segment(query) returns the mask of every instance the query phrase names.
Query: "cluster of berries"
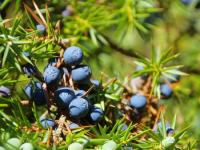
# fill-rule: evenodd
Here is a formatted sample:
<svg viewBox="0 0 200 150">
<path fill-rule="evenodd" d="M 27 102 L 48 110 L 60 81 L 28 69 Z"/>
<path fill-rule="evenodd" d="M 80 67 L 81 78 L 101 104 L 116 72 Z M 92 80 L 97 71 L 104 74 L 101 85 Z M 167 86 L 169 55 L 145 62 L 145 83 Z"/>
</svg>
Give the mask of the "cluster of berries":
<svg viewBox="0 0 200 150">
<path fill-rule="evenodd" d="M 53 105 L 57 107 L 60 114 L 66 114 L 72 119 L 78 120 L 84 118 L 90 122 L 93 123 L 99 122 L 103 117 L 103 110 L 100 108 L 92 104 L 90 100 L 87 96 L 90 92 L 95 92 L 95 88 L 99 88 L 102 86 L 98 80 L 91 80 L 91 70 L 89 66 L 81 64 L 83 57 L 83 53 L 80 47 L 72 46 L 65 49 L 62 59 L 61 57 L 55 58 L 49 60 L 49 64 L 45 67 L 43 75 L 43 79 L 44 83 L 37 81 L 31 80 L 26 86 L 24 90 L 29 100 L 33 101 L 37 105 L 42 105 L 47 104 L 49 107 Z M 41 123 L 44 128 L 54 127 L 56 124 L 53 119 L 45 118 L 43 115 L 40 119 Z M 27 63 L 25 72 L 28 75 L 37 75 L 37 69 L 34 70 L 27 68 Z M 36 68 L 34 65 L 29 64 L 29 66 Z"/>
<path fill-rule="evenodd" d="M 173 93 L 173 91 L 171 85 L 171 84 L 176 82 L 180 80 L 180 76 L 174 74 L 173 77 L 176 80 L 173 80 L 169 78 L 165 78 L 161 79 L 163 81 L 160 87 L 160 91 L 163 99 L 167 99 L 171 97 Z M 140 94 L 136 94 L 131 97 L 130 104 L 131 106 L 136 108 L 139 109 L 145 107 L 145 106 L 147 102 L 146 98 L 145 96 Z M 147 80 L 147 76 L 143 75 L 145 76 L 140 76 L 133 79 L 132 78 L 131 85 L 134 90 L 134 91 L 138 91 L 138 90 L 142 89 L 142 88 L 146 82 Z M 139 71 L 141 69 L 138 69 L 139 67 L 135 70 Z"/>
<path fill-rule="evenodd" d="M 129 96 L 125 98 L 127 104 L 132 108 L 134 113 L 129 114 L 132 116 L 135 113 L 134 118 L 138 118 L 137 122 L 139 121 L 140 123 L 141 119 L 145 120 L 149 120 L 148 117 L 149 118 L 151 118 L 150 120 L 151 120 L 156 118 L 157 114 L 158 106 L 158 99 L 155 97 L 149 97 L 149 94 L 151 87 L 152 82 L 151 77 L 146 74 L 147 75 L 142 75 L 138 77 L 131 79 L 130 84 L 130 88 L 134 94 L 134 95 L 127 94 L 129 95 Z M 176 79 L 174 80 L 164 77 L 162 77 L 160 81 L 161 81 L 160 88 L 161 99 L 170 99 L 173 93 L 172 87 L 174 87 L 174 83 L 175 83 L 180 80 L 180 75 L 173 75 L 173 79 Z M 139 66 L 137 66 L 136 71 L 140 71 L 143 70 L 143 67 Z M 149 116 L 145 119 L 144 118 L 147 114 Z M 148 113 L 144 113 L 146 112 L 146 109 Z M 127 100 L 128 98 L 128 102 Z"/>
<path fill-rule="evenodd" d="M 118 145 L 117 144 L 116 142 L 112 140 L 109 140 L 105 142 L 102 146 L 101 150 L 116 150 Z M 68 150 L 84 150 L 84 145 L 77 142 L 73 142 L 75 143 L 70 144 L 68 148 Z"/>
<path fill-rule="evenodd" d="M 3 146 L 0 146 L 0 150 L 12 150 L 16 149 L 23 150 L 34 150 L 34 148 L 32 144 L 30 143 L 25 143 L 21 144 L 23 143 L 17 138 L 10 138 L 10 140 L 9 138 Z"/>
</svg>

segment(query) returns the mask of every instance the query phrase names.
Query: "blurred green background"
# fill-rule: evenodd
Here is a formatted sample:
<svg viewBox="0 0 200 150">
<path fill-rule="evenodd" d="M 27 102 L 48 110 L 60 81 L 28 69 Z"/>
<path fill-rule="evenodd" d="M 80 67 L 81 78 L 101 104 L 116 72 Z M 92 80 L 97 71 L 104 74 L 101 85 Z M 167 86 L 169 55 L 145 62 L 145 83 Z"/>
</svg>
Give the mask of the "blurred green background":
<svg viewBox="0 0 200 150">
<path fill-rule="evenodd" d="M 135 70 L 136 67 L 134 63 L 135 58 L 133 54 L 138 53 L 147 57 L 150 57 L 150 52 L 153 47 L 160 55 L 164 51 L 170 48 L 173 49 L 174 54 L 179 53 L 180 55 L 177 60 L 172 61 L 175 64 L 180 64 L 184 66 L 181 70 L 189 74 L 188 76 L 184 76 L 176 86 L 174 90 L 174 96 L 169 100 L 162 100 L 161 103 L 166 103 L 166 113 L 168 120 L 171 120 L 175 112 L 178 116 L 177 117 L 178 128 L 182 128 L 188 125 L 192 125 L 192 128 L 189 133 L 193 138 L 199 140 L 200 138 L 200 51 L 200 4 L 199 0 L 191 0 L 191 2 L 187 4 L 180 0 L 142 0 L 133 6 L 131 0 L 89 0 L 85 1 L 69 0 L 52 0 L 42 1 L 38 0 L 36 2 L 40 8 L 44 8 L 46 2 L 48 4 L 50 12 L 52 15 L 52 21 L 55 25 L 57 20 L 62 20 L 62 29 L 61 31 L 63 38 L 70 38 L 75 37 L 74 43 L 82 47 L 85 51 L 86 58 L 85 61 L 90 64 L 93 72 L 93 77 L 99 79 L 100 77 L 100 73 L 103 72 L 111 77 L 116 77 L 122 80 L 128 75 L 132 74 Z M 7 0 L 7 3 L 4 2 L 1 6 L 1 12 L 5 18 L 11 18 L 18 13 L 23 13 L 23 6 L 21 0 L 11 1 Z M 73 10 L 72 15 L 65 17 L 62 16 L 62 11 L 70 6 Z M 36 62 L 38 63 L 42 72 L 44 66 L 41 64 L 44 64 L 43 60 Z M 109 39 L 112 43 L 111 49 L 104 40 Z M 97 10 L 98 11 L 102 12 L 95 15 Z M 102 34 L 105 39 L 100 38 Z M 25 1 L 31 5 L 31 2 Z M 142 15 L 145 17 L 137 17 Z M 137 23 L 133 21 L 137 19 Z M 26 21 L 23 22 L 26 26 Z M 136 16 L 137 13 L 141 15 Z M 12 10 L 16 7 L 15 11 Z M 146 11 L 148 9 L 151 11 Z"/>
</svg>

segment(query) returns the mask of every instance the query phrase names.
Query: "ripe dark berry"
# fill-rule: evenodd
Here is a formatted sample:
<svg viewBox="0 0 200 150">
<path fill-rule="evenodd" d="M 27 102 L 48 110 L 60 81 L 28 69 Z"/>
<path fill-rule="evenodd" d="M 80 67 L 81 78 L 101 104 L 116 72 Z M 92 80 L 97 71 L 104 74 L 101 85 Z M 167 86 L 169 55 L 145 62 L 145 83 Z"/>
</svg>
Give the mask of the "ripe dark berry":
<svg viewBox="0 0 200 150">
<path fill-rule="evenodd" d="M 69 88 L 65 87 L 60 87 L 62 88 L 58 88 L 55 92 L 55 99 L 59 106 L 62 107 L 68 107 L 69 103 L 75 98 L 75 94 L 73 90 Z"/>
<path fill-rule="evenodd" d="M 92 84 L 96 87 L 100 87 L 100 82 L 97 80 L 90 80 Z"/>
<path fill-rule="evenodd" d="M 80 65 L 78 66 L 73 69 L 71 73 L 73 81 L 77 82 L 78 83 L 85 83 L 90 82 L 89 80 L 91 76 L 91 70 L 89 66 L 85 65 Z"/>
<path fill-rule="evenodd" d="M 4 97 L 9 97 L 11 94 L 10 89 L 4 86 L 0 86 L 0 98 L 1 96 Z"/>
<path fill-rule="evenodd" d="M 46 129 L 50 128 L 51 126 L 53 129 L 56 125 L 55 121 L 51 119 L 43 117 L 41 117 L 40 120 L 40 122 L 43 128 Z"/>
<path fill-rule="evenodd" d="M 103 110 L 102 109 L 95 106 L 93 107 L 92 107 L 89 113 L 89 117 L 91 121 L 95 122 L 99 122 L 103 117 Z"/>
<path fill-rule="evenodd" d="M 151 15 L 147 17 L 144 21 L 146 23 L 152 24 L 153 23 L 158 19 L 162 17 L 162 14 L 160 12 L 156 12 L 156 13 L 149 14 Z"/>
<path fill-rule="evenodd" d="M 137 94 L 133 96 L 132 96 L 130 100 L 130 106 L 137 109 L 141 109 L 145 107 L 147 103 L 146 97 L 142 95 L 138 94 Z"/>
<path fill-rule="evenodd" d="M 43 75 L 44 79 L 44 81 L 49 85 L 53 85 L 51 84 L 57 85 L 61 78 L 61 73 L 59 69 L 55 67 L 51 66 L 50 66 L 46 68 Z"/>
<path fill-rule="evenodd" d="M 158 133 L 160 128 L 161 131 L 162 129 L 162 122 L 158 122 L 154 130 L 155 133 Z M 165 127 L 167 135 L 168 133 L 169 135 L 171 131 L 172 133 L 172 129 L 174 131 L 170 126 L 170 124 L 169 123 L 165 123 Z"/>
<path fill-rule="evenodd" d="M 82 90 L 86 91 L 91 87 L 90 82 L 89 80 L 87 80 L 80 82 L 76 83 L 76 84 L 80 90 Z"/>
<path fill-rule="evenodd" d="M 71 122 L 73 123 L 69 124 L 69 128 L 72 129 L 76 129 L 80 127 L 78 124 Z"/>
<path fill-rule="evenodd" d="M 23 55 L 27 57 L 30 57 L 30 53 L 28 52 L 23 52 Z"/>
<path fill-rule="evenodd" d="M 28 75 L 28 76 L 32 76 L 36 74 L 37 72 L 37 68 L 31 64 L 27 63 L 28 64 L 23 65 L 23 69 L 24 73 Z"/>
<path fill-rule="evenodd" d="M 66 8 L 66 9 L 62 11 L 62 15 L 63 17 L 67 17 L 72 15 L 72 10 L 70 8 Z"/>
<path fill-rule="evenodd" d="M 161 86 L 161 90 L 160 90 L 163 97 L 166 98 L 170 98 L 173 93 L 173 92 L 171 88 L 168 84 L 162 84 Z"/>
<path fill-rule="evenodd" d="M 168 136 L 170 133 L 170 135 L 174 133 L 174 129 L 171 128 L 167 128 L 166 133 L 167 131 Z"/>
<path fill-rule="evenodd" d="M 71 116 L 72 117 L 77 119 L 82 118 L 86 116 L 89 110 L 89 104 L 87 100 L 79 97 L 78 97 L 72 101 L 69 105 L 69 112 Z"/>
<path fill-rule="evenodd" d="M 191 0 L 181 0 L 182 3 L 186 5 L 188 5 L 193 1 Z"/>
<path fill-rule="evenodd" d="M 42 87 L 42 84 L 40 82 L 36 82 L 34 81 L 32 82 L 31 82 L 26 86 L 24 90 L 26 95 L 27 95 L 30 100 L 34 101 L 36 105 L 41 105 L 46 104 L 46 96 L 45 92 Z"/>
<path fill-rule="evenodd" d="M 32 59 L 30 57 L 30 53 L 28 52 L 22 52 L 21 56 L 20 54 L 18 58 L 18 59 L 20 63 L 22 66 L 22 67 L 28 63 L 25 59 L 25 58 Z"/>
<path fill-rule="evenodd" d="M 36 29 L 41 33 L 39 34 L 44 34 L 44 33 L 46 29 L 47 28 L 43 25 L 41 24 L 37 24 L 39 25 L 36 25 Z"/>
<path fill-rule="evenodd" d="M 128 127 L 128 125 L 124 123 L 118 126 L 119 131 L 120 130 L 125 131 Z"/>
<path fill-rule="evenodd" d="M 85 91 L 83 90 L 76 90 L 75 92 L 75 96 L 78 97 L 82 97 L 85 93 Z"/>
<path fill-rule="evenodd" d="M 83 54 L 82 50 L 78 47 L 74 46 L 70 46 L 72 47 L 69 47 L 65 50 L 64 55 L 64 60 L 65 64 L 72 66 L 75 65 L 79 65 L 81 62 L 83 58 Z"/>
</svg>

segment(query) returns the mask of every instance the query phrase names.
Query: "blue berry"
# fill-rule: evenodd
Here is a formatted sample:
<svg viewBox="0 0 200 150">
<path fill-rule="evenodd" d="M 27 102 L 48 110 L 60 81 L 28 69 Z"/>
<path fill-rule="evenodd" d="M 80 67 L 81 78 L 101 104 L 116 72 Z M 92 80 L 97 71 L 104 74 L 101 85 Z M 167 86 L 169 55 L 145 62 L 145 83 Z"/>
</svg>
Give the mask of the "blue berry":
<svg viewBox="0 0 200 150">
<path fill-rule="evenodd" d="M 166 131 L 168 135 L 171 134 L 175 133 L 174 132 L 174 129 L 170 128 L 166 128 L 168 129 Z"/>
<path fill-rule="evenodd" d="M 125 131 L 128 127 L 128 125 L 124 123 L 120 125 L 119 124 L 118 129 L 119 129 L 123 131 Z"/>
<path fill-rule="evenodd" d="M 11 94 L 10 89 L 4 86 L 0 86 L 0 98 L 1 96 L 4 97 L 9 97 Z"/>
<path fill-rule="evenodd" d="M 37 68 L 36 67 L 29 63 L 26 63 L 28 64 L 23 65 L 23 69 L 24 73 L 28 75 L 29 76 L 35 75 L 37 72 Z"/>
<path fill-rule="evenodd" d="M 72 122 L 72 123 L 69 124 L 69 128 L 72 129 L 76 129 L 80 127 L 78 124 Z"/>
<path fill-rule="evenodd" d="M 160 12 L 156 12 L 156 13 L 149 14 L 151 15 L 147 17 L 144 21 L 145 23 L 149 23 L 150 24 L 154 23 L 154 21 L 157 21 L 155 20 L 161 18 L 161 13 Z"/>
<path fill-rule="evenodd" d="M 103 117 L 103 110 L 99 108 L 94 106 L 95 107 L 92 107 L 89 113 L 89 117 L 91 121 L 95 122 L 99 122 Z"/>
<path fill-rule="evenodd" d="M 72 70 L 72 71 L 71 73 L 73 81 L 80 83 L 85 83 L 90 82 L 89 80 L 91 76 L 91 70 L 89 66 L 84 65 L 80 65 L 76 67 Z"/>
<path fill-rule="evenodd" d="M 36 25 L 36 28 L 41 34 L 45 34 L 44 33 L 46 29 L 47 28 L 43 25 L 41 24 L 37 24 L 39 25 Z"/>
<path fill-rule="evenodd" d="M 72 101 L 69 105 L 69 112 L 71 116 L 72 117 L 77 119 L 82 118 L 86 116 L 89 110 L 89 105 L 88 101 L 82 98 L 78 97 Z"/>
<path fill-rule="evenodd" d="M 23 52 L 23 55 L 27 57 L 30 57 L 30 53 L 28 52 Z"/>
<path fill-rule="evenodd" d="M 55 92 L 55 99 L 59 106 L 64 107 L 68 107 L 69 103 L 75 98 L 75 94 L 73 90 L 69 88 L 65 87 L 60 87 L 62 88 L 58 88 Z"/>
<path fill-rule="evenodd" d="M 127 147 L 129 146 L 125 147 L 124 146 L 125 150 L 133 150 L 133 148 L 131 147 Z"/>
<path fill-rule="evenodd" d="M 72 11 L 68 8 L 66 8 L 66 9 L 62 11 L 62 15 L 63 17 L 67 17 L 72 15 Z"/>
<path fill-rule="evenodd" d="M 32 59 L 30 57 L 30 53 L 28 52 L 22 52 L 21 55 L 19 55 L 18 59 L 22 67 L 25 67 L 23 66 L 27 64 L 27 60 L 25 60 L 25 58 L 28 59 Z"/>
<path fill-rule="evenodd" d="M 90 80 L 92 84 L 96 87 L 100 87 L 100 82 L 97 80 Z"/>
<path fill-rule="evenodd" d="M 85 91 L 83 90 L 75 90 L 75 93 L 76 97 L 82 97 L 85 93 Z"/>
<path fill-rule="evenodd" d="M 138 109 L 141 109 L 145 107 L 147 103 L 146 97 L 142 95 L 138 94 L 135 94 L 137 95 L 132 96 L 130 102 L 131 107 Z"/>
<path fill-rule="evenodd" d="M 53 84 L 57 85 L 61 78 L 61 73 L 59 69 L 55 67 L 51 66 L 50 66 L 46 68 L 43 75 L 44 76 L 44 80 L 48 85 L 52 85 Z"/>
<path fill-rule="evenodd" d="M 161 94 L 162 94 L 164 98 L 170 98 L 173 93 L 173 92 L 169 85 L 167 84 L 162 84 L 161 87 Z"/>
<path fill-rule="evenodd" d="M 193 1 L 191 0 L 181 0 L 182 3 L 186 5 L 188 5 Z"/>
<path fill-rule="evenodd" d="M 43 91 L 42 84 L 39 82 L 33 81 L 33 83 L 30 82 L 25 88 L 24 90 L 26 95 L 27 95 L 30 100 L 34 101 L 36 105 L 41 105 L 46 104 L 46 95 L 44 89 Z"/>
<path fill-rule="evenodd" d="M 166 133 L 169 134 L 173 132 L 174 131 L 171 127 L 169 123 L 165 123 L 165 125 Z M 154 130 L 155 133 L 158 133 L 159 130 L 157 129 L 161 129 L 162 131 L 162 122 L 158 122 Z"/>
<path fill-rule="evenodd" d="M 136 71 L 139 71 L 144 70 L 144 67 L 140 65 L 137 65 L 136 67 Z"/>
<path fill-rule="evenodd" d="M 83 58 L 83 54 L 82 50 L 78 47 L 74 46 L 70 46 L 72 47 L 69 47 L 65 50 L 64 55 L 64 60 L 65 64 L 72 66 L 75 65 L 79 65 L 81 62 Z"/>
<path fill-rule="evenodd" d="M 41 118 L 40 116 L 40 122 L 43 128 L 46 129 L 50 128 L 50 127 L 54 128 L 56 125 L 55 121 L 49 118 L 46 118 L 42 116 Z"/>
</svg>

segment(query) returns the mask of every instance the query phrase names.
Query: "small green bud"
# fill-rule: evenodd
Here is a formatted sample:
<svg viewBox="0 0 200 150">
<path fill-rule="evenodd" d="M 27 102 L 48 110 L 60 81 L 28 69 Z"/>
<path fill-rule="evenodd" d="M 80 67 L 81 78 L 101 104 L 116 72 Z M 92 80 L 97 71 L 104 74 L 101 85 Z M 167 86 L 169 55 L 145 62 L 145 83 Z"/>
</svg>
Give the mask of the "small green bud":
<svg viewBox="0 0 200 150">
<path fill-rule="evenodd" d="M 68 150 L 84 150 L 84 148 L 82 144 L 76 142 L 71 144 L 70 144 L 68 148 Z"/>
<path fill-rule="evenodd" d="M 20 146 L 20 150 L 34 150 L 34 148 L 32 144 L 30 143 L 25 143 Z"/>
<path fill-rule="evenodd" d="M 113 140 L 111 140 L 107 141 L 102 147 L 102 150 L 115 150 L 117 147 L 116 141 L 115 143 Z"/>
<path fill-rule="evenodd" d="M 6 150 L 4 147 L 0 146 L 0 150 Z"/>
<path fill-rule="evenodd" d="M 6 145 L 5 145 L 7 149 L 10 149 L 19 148 L 21 144 L 20 140 L 17 138 L 10 138 L 9 140 L 8 138 Z"/>
<path fill-rule="evenodd" d="M 162 145 L 164 148 L 168 148 L 172 146 L 174 144 L 175 140 L 175 138 L 173 137 L 166 137 L 166 138 L 162 140 Z"/>
</svg>

